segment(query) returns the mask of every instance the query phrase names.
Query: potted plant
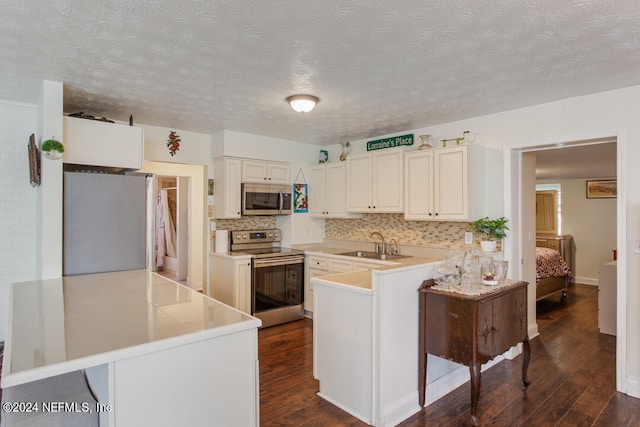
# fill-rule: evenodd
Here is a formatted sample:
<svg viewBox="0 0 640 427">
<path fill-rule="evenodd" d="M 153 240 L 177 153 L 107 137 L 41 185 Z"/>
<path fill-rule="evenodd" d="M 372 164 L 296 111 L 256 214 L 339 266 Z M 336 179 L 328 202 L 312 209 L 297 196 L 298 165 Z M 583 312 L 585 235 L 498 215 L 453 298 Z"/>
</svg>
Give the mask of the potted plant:
<svg viewBox="0 0 640 427">
<path fill-rule="evenodd" d="M 506 236 L 509 229 L 507 225 L 508 220 L 503 217 L 492 219 L 488 217 L 483 217 L 470 224 L 470 230 L 485 234 L 485 239 L 481 240 L 481 246 L 484 251 L 489 252 L 493 252 L 496 248 L 497 240 L 501 240 Z"/>
<path fill-rule="evenodd" d="M 64 152 L 64 148 L 62 143 L 54 139 L 50 139 L 43 142 L 41 146 L 41 150 L 43 154 L 46 158 L 53 159 L 58 159 L 62 157 L 62 153 Z"/>
</svg>

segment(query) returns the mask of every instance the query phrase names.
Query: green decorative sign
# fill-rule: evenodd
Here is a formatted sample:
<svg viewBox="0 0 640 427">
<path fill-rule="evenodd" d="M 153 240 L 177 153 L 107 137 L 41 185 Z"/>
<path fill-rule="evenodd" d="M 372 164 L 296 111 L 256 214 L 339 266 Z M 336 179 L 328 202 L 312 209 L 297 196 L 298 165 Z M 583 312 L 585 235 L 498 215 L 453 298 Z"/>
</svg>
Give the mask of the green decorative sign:
<svg viewBox="0 0 640 427">
<path fill-rule="evenodd" d="M 408 134 L 400 136 L 381 139 L 367 142 L 367 151 L 371 151 L 376 150 L 396 147 L 403 146 L 408 146 L 413 145 L 414 141 L 414 134 Z"/>
</svg>

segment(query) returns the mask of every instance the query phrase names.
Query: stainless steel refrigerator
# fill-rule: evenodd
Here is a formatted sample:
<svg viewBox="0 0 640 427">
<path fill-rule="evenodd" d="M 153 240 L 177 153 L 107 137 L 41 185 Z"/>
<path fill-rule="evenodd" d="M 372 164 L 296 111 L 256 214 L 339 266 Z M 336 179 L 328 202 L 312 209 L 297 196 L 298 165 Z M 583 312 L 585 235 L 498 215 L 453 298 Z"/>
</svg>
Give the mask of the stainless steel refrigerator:
<svg viewBox="0 0 640 427">
<path fill-rule="evenodd" d="M 145 175 L 127 174 L 129 175 L 85 172 L 64 172 L 64 217 L 63 240 L 63 275 L 72 275 L 146 268 L 146 194 L 147 180 Z"/>
</svg>

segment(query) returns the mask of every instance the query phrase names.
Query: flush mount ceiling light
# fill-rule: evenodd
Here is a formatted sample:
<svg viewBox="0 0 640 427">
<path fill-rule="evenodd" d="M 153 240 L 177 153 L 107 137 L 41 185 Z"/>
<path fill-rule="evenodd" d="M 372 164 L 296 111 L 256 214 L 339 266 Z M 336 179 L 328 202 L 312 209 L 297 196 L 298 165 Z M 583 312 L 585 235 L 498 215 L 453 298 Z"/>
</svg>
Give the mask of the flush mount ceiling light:
<svg viewBox="0 0 640 427">
<path fill-rule="evenodd" d="M 287 97 L 286 100 L 291 106 L 295 111 L 305 113 L 311 111 L 319 101 L 319 98 L 315 96 L 309 95 L 298 94 Z"/>
</svg>

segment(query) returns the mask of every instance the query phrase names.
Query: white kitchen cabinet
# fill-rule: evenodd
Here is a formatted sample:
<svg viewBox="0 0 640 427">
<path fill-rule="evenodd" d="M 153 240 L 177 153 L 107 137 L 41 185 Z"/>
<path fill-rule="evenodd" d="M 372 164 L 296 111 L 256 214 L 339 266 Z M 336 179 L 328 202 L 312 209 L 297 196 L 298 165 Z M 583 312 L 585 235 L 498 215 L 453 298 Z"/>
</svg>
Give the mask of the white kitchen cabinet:
<svg viewBox="0 0 640 427">
<path fill-rule="evenodd" d="M 65 149 L 63 159 L 64 163 L 133 169 L 139 169 L 143 167 L 143 128 L 93 120 L 64 116 L 63 121 L 64 145 Z"/>
<path fill-rule="evenodd" d="M 241 218 L 241 176 L 242 160 L 238 158 L 228 157 L 219 157 L 214 159 L 215 195 L 214 217 L 220 219 L 225 218 Z"/>
<path fill-rule="evenodd" d="M 290 166 L 288 163 L 264 161 L 247 159 L 243 159 L 242 164 L 242 182 L 257 183 L 290 184 Z"/>
<path fill-rule="evenodd" d="M 347 160 L 347 212 L 354 212 L 381 213 L 402 212 L 404 208 L 403 197 L 403 169 L 404 165 L 403 160 L 404 148 L 382 150 L 370 153 L 350 156 Z"/>
<path fill-rule="evenodd" d="M 405 220 L 470 220 L 482 215 L 482 206 L 484 181 L 482 176 L 483 158 L 483 147 L 465 145 L 454 146 L 454 147 L 408 153 L 405 156 Z"/>
<path fill-rule="evenodd" d="M 346 162 L 339 163 L 326 163 L 310 167 L 309 172 L 309 184 L 308 188 L 309 200 L 309 214 L 311 217 L 332 218 L 356 218 L 361 216 L 357 214 L 348 213 L 346 209 Z"/>
<path fill-rule="evenodd" d="M 312 254 L 314 255 L 307 255 L 305 259 L 305 279 L 304 308 L 306 312 L 312 312 L 314 299 L 313 294 L 313 284 L 311 281 L 312 278 L 317 277 L 348 272 L 375 268 L 377 266 L 384 265 L 388 265 L 388 262 L 365 261 L 358 260 L 353 262 L 354 257 L 330 255 L 332 256 L 327 256 Z"/>
<path fill-rule="evenodd" d="M 211 297 L 251 315 L 251 256 L 231 256 L 224 254 L 210 254 L 210 281 Z"/>
<path fill-rule="evenodd" d="M 405 167 L 404 171 L 405 175 L 405 203 L 404 218 L 407 220 L 417 220 L 434 219 L 433 196 L 433 163 L 434 151 L 426 151 L 416 151 L 405 154 Z"/>
</svg>

